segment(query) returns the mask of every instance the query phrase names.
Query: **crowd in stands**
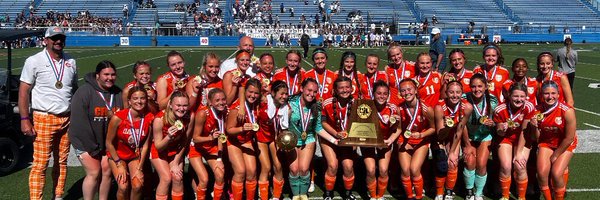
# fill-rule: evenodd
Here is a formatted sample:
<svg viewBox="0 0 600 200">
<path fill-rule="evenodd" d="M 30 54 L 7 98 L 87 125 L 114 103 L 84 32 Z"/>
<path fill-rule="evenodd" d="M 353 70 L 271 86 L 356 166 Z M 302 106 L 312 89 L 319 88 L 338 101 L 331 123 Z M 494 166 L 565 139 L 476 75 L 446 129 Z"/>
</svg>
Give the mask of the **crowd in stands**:
<svg viewBox="0 0 600 200">
<path fill-rule="evenodd" d="M 255 0 L 249 0 L 247 1 L 243 1 L 242 3 L 238 2 L 235 3 L 232 8 L 232 14 L 235 19 L 239 19 L 240 22 L 245 23 L 260 24 L 258 23 L 269 24 L 274 24 L 274 19 L 272 11 L 271 0 L 262 0 L 262 4 Z"/>
</svg>

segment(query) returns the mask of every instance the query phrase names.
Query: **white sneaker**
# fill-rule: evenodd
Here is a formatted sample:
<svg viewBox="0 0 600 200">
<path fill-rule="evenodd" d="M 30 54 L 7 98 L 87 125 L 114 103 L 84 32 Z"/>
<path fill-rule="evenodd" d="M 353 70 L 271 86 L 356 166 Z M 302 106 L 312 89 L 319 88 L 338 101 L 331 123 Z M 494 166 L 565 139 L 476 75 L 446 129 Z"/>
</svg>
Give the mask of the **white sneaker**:
<svg viewBox="0 0 600 200">
<path fill-rule="evenodd" d="M 499 199 L 501 200 L 509 200 L 509 198 L 502 197 L 502 198 Z"/>
<path fill-rule="evenodd" d="M 435 200 L 444 200 L 444 199 L 443 195 L 436 195 L 434 199 Z"/>
<path fill-rule="evenodd" d="M 310 193 L 314 192 L 315 188 L 314 183 L 314 181 L 311 181 L 309 186 L 308 191 Z"/>
<path fill-rule="evenodd" d="M 475 200 L 483 200 L 485 199 L 481 196 L 475 196 Z"/>
</svg>

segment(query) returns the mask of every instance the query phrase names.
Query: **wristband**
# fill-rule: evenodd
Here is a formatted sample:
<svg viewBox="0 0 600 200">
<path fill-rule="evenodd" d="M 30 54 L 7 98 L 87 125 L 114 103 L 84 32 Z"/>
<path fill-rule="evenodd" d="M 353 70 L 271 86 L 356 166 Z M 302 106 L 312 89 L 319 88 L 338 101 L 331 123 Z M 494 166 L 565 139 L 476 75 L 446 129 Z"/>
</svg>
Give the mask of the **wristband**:
<svg viewBox="0 0 600 200">
<path fill-rule="evenodd" d="M 333 136 L 329 141 L 330 143 L 335 144 L 336 140 Z"/>
<path fill-rule="evenodd" d="M 222 157 L 221 159 L 220 157 L 215 160 L 217 161 L 222 161 Z"/>
<path fill-rule="evenodd" d="M 21 117 L 20 120 L 30 120 L 29 116 L 25 116 L 27 117 Z"/>
<path fill-rule="evenodd" d="M 120 164 L 118 163 L 122 160 L 119 158 L 116 160 L 113 159 L 113 160 L 116 164 Z"/>
</svg>

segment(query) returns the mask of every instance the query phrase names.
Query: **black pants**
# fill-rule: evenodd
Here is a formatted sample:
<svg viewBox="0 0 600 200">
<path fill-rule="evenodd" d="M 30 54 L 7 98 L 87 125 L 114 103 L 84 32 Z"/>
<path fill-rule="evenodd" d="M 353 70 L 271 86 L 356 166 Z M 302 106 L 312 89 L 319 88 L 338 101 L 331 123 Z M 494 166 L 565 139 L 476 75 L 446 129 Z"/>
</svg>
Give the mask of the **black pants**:
<svg viewBox="0 0 600 200">
<path fill-rule="evenodd" d="M 567 77 L 572 91 L 573 91 L 574 85 L 575 72 L 567 74 Z"/>
<path fill-rule="evenodd" d="M 304 58 L 307 58 L 308 50 L 309 50 L 309 46 L 307 45 L 302 45 L 302 47 L 304 51 Z"/>
</svg>

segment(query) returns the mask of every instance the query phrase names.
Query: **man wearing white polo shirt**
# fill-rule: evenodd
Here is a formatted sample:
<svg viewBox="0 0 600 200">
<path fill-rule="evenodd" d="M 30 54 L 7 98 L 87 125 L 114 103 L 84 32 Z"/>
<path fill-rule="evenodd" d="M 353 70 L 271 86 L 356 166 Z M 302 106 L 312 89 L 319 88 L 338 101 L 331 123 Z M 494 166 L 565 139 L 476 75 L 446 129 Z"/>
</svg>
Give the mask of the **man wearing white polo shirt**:
<svg viewBox="0 0 600 200">
<path fill-rule="evenodd" d="M 243 50 L 248 51 L 252 55 L 250 67 L 246 70 L 246 74 L 250 76 L 250 77 L 254 77 L 258 71 L 259 69 L 259 58 L 255 56 L 254 55 L 254 43 L 252 38 L 248 36 L 244 36 L 240 39 L 238 49 L 234 54 L 238 51 Z M 229 71 L 237 68 L 237 64 L 235 62 L 235 58 L 230 58 L 223 61 L 223 62 L 220 67 L 220 70 L 218 74 L 219 78 L 223 79 L 224 74 Z"/>
<path fill-rule="evenodd" d="M 70 143 L 68 139 L 67 132 L 70 121 L 70 106 L 71 98 L 77 88 L 77 73 L 75 60 L 63 52 L 66 36 L 62 28 L 56 27 L 49 27 L 45 33 L 44 42 L 46 46 L 42 51 L 26 59 L 20 78 L 19 95 L 18 105 L 21 118 L 21 130 L 26 135 L 35 137 L 34 144 L 33 162 L 29 178 L 30 199 L 42 199 L 45 180 L 45 173 L 51 154 L 59 156 L 54 158 L 53 176 L 54 186 L 54 199 L 62 199 L 67 171 L 67 160 Z M 30 111 L 34 113 L 30 117 Z"/>
</svg>

